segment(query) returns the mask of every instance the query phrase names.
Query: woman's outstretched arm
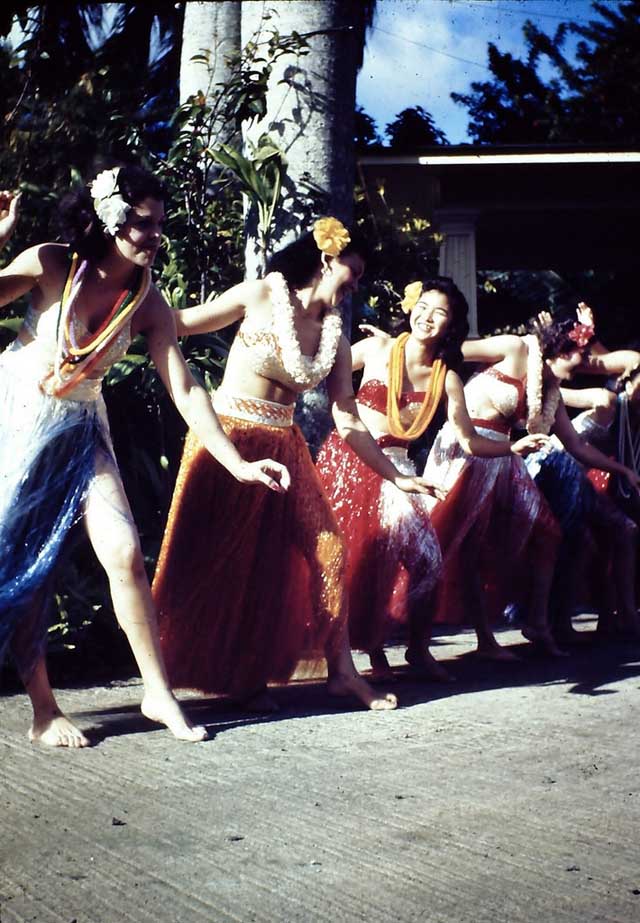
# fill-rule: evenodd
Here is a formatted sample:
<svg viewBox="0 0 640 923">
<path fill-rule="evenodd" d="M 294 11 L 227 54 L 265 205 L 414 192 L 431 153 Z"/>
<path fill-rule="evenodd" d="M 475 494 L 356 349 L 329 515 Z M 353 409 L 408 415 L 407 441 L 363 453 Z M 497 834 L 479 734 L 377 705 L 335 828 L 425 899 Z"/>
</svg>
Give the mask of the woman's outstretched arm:
<svg viewBox="0 0 640 923">
<path fill-rule="evenodd" d="M 244 282 L 234 286 L 217 297 L 196 306 L 179 310 L 175 314 L 177 335 L 181 337 L 206 333 L 222 329 L 236 322 L 244 316 L 247 306 L 264 298 L 266 285 L 263 280 Z"/>
</svg>

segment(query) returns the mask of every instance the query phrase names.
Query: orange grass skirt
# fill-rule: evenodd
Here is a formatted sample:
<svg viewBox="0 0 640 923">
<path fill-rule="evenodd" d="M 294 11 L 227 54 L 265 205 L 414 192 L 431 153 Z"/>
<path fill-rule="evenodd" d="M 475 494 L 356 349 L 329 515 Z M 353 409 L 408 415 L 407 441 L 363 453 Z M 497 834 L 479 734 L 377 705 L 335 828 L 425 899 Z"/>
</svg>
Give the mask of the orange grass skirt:
<svg viewBox="0 0 640 923">
<path fill-rule="evenodd" d="M 300 429 L 266 425 L 219 414 L 222 427 L 247 461 L 270 458 L 288 466 L 292 484 L 287 494 L 279 494 L 259 485 L 244 485 L 235 480 L 203 447 L 192 432 L 188 434 L 153 585 L 153 594 L 158 610 L 162 649 L 172 687 L 216 693 L 249 694 L 270 682 L 287 682 L 303 657 L 318 658 L 335 637 L 344 612 L 345 546 Z"/>
</svg>

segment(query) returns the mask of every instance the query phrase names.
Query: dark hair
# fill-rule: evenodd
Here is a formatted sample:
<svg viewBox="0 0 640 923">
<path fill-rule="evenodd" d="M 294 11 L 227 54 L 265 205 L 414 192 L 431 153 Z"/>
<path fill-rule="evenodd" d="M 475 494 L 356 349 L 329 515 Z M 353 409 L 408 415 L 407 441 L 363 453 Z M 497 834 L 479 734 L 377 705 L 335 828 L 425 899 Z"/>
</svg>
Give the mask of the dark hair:
<svg viewBox="0 0 640 923">
<path fill-rule="evenodd" d="M 108 250 L 111 239 L 95 212 L 91 195 L 87 185 L 83 185 L 67 194 L 60 202 L 58 208 L 58 222 L 60 235 L 81 258 L 100 259 Z M 118 176 L 118 190 L 124 200 L 134 207 L 147 197 L 162 201 L 165 197 L 163 186 L 155 176 L 144 168 L 134 165 L 120 165 Z"/>
<path fill-rule="evenodd" d="M 468 315 L 468 304 L 466 298 L 450 277 L 438 276 L 422 281 L 422 294 L 431 291 L 439 291 L 447 297 L 450 313 L 450 319 L 445 331 L 438 345 L 435 358 L 441 358 L 448 368 L 457 369 L 463 362 L 461 347 L 469 332 Z"/>
<path fill-rule="evenodd" d="M 563 354 L 572 352 L 580 348 L 575 340 L 568 335 L 574 330 L 576 323 L 575 315 L 571 317 L 554 317 L 550 324 L 542 323 L 538 318 L 534 318 L 529 325 L 531 331 L 538 339 L 543 359 L 551 359 Z"/>
<path fill-rule="evenodd" d="M 309 283 L 320 269 L 322 253 L 315 242 L 312 232 L 307 232 L 295 241 L 275 253 L 267 262 L 266 272 L 278 272 L 282 274 L 290 288 L 302 288 Z M 356 232 L 349 231 L 351 240 L 341 252 L 339 258 L 347 256 L 354 253 L 360 256 L 365 263 L 370 249 L 363 237 Z"/>
</svg>

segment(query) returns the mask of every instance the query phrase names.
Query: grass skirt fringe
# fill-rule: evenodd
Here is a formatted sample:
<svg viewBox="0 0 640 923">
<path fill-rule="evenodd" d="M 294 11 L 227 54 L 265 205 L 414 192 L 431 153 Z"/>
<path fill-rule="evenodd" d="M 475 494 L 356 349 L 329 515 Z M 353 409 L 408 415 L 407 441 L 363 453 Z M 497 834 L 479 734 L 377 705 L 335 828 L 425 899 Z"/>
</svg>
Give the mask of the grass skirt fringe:
<svg viewBox="0 0 640 923">
<path fill-rule="evenodd" d="M 523 460 L 513 454 L 494 458 L 467 456 L 458 444 L 452 429 L 447 422 L 437 437 L 426 464 L 423 477 L 449 491 L 447 497 L 432 510 L 433 523 L 441 545 L 443 557 L 443 576 L 435 621 L 468 625 L 478 601 L 468 596 L 469 572 L 475 568 L 487 608 L 494 619 L 499 617 L 507 605 L 527 600 L 531 579 L 542 564 L 555 561 L 560 540 L 560 529 L 547 503 L 528 473 Z M 476 425 L 477 431 L 486 438 L 507 439 L 492 430 Z"/>
<path fill-rule="evenodd" d="M 46 637 L 46 617 L 49 598 L 46 588 L 70 528 L 80 515 L 81 506 L 95 472 L 96 454 L 100 449 L 112 455 L 103 402 L 61 400 L 43 395 L 20 347 L 15 346 L 6 351 L 0 359 L 0 662 L 10 647 L 22 676 L 27 679 L 43 649 Z"/>
<path fill-rule="evenodd" d="M 442 563 L 439 545 L 424 497 L 403 492 L 369 468 L 334 430 L 324 444 L 316 462 L 319 474 L 330 500 L 348 549 L 349 634 L 352 647 L 370 652 L 382 646 L 395 625 L 406 622 L 409 604 L 427 599 L 440 577 Z M 415 476 L 415 469 L 407 454 L 407 445 L 385 435 L 377 440 L 383 451 L 403 474 Z"/>
<path fill-rule="evenodd" d="M 188 434 L 153 586 L 159 616 L 162 648 L 172 686 L 216 693 L 248 694 L 270 682 L 287 682 L 304 656 L 319 656 L 343 617 L 345 559 L 343 541 L 304 440 L 297 427 L 277 427 L 220 415 L 221 424 L 244 458 L 249 461 L 269 457 L 289 467 L 292 485 L 286 494 L 278 494 L 262 486 L 239 484 L 203 447 L 192 433 Z"/>
</svg>

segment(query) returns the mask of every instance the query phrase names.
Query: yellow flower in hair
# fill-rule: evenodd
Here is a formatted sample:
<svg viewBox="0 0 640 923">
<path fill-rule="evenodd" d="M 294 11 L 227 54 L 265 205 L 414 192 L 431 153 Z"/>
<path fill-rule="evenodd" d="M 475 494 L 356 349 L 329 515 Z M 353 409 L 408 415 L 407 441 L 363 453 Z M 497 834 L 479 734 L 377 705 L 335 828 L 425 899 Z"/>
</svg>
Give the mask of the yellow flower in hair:
<svg viewBox="0 0 640 923">
<path fill-rule="evenodd" d="M 400 304 L 401 310 L 408 315 L 416 305 L 422 293 L 422 281 L 416 281 L 406 285 L 404 291 L 404 297 Z"/>
<path fill-rule="evenodd" d="M 321 251 L 329 256 L 338 257 L 349 243 L 351 239 L 349 233 L 343 224 L 337 219 L 333 217 L 326 217 L 317 220 L 313 227 L 313 236 L 316 244 Z"/>
</svg>

